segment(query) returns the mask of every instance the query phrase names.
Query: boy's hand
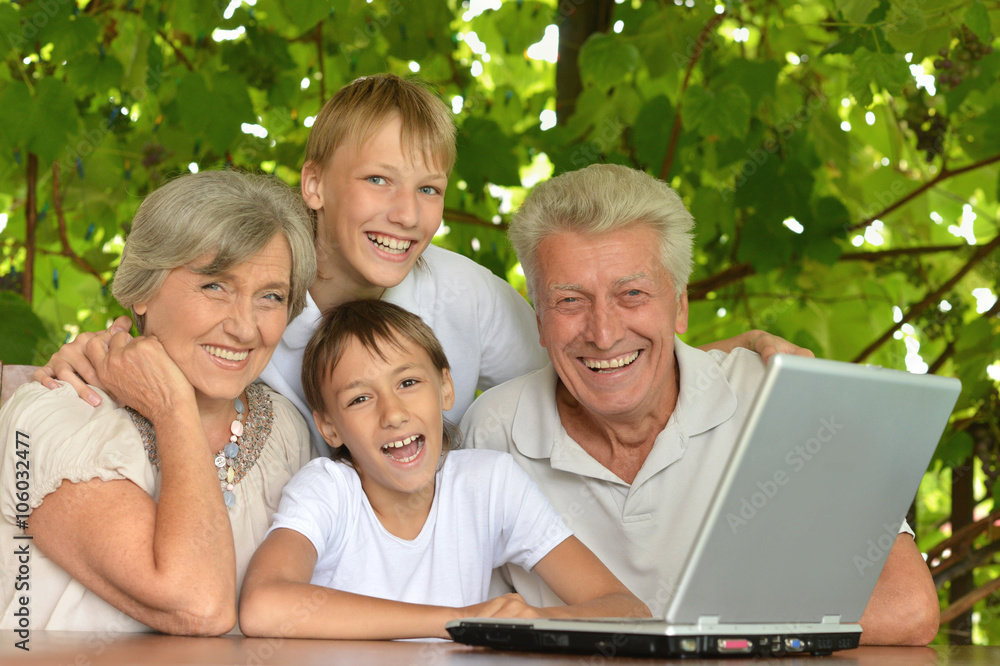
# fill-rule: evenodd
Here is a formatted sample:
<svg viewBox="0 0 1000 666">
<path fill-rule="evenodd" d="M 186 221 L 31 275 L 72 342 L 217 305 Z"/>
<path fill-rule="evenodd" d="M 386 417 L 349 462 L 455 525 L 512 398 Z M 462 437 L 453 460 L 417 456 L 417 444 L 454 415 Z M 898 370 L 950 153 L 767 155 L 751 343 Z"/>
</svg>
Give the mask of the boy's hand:
<svg viewBox="0 0 1000 666">
<path fill-rule="evenodd" d="M 79 397 L 96 407 L 101 404 L 102 399 L 88 384 L 109 392 L 99 379 L 94 365 L 85 352 L 91 340 L 99 340 L 105 349 L 115 333 L 122 332 L 127 335 L 133 325 L 131 319 L 123 315 L 115 320 L 107 330 L 95 333 L 91 332 L 80 333 L 73 341 L 62 346 L 43 367 L 37 369 L 33 374 L 33 379 L 49 389 L 59 388 L 56 379 L 69 383 L 76 391 Z"/>
<path fill-rule="evenodd" d="M 462 617 L 480 617 L 487 618 L 491 617 L 516 618 L 538 618 L 543 616 L 538 608 L 528 605 L 519 593 L 508 593 L 482 603 L 460 609 L 463 613 Z"/>
</svg>

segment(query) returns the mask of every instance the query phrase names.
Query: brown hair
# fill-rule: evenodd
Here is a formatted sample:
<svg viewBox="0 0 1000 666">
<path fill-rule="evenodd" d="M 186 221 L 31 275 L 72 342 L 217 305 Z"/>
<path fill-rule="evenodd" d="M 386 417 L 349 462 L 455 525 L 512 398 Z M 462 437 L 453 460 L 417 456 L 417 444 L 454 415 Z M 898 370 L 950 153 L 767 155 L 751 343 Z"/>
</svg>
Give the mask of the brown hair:
<svg viewBox="0 0 1000 666">
<path fill-rule="evenodd" d="M 322 384 L 329 379 L 351 340 L 355 339 L 366 349 L 385 360 L 384 345 L 401 351 L 404 339 L 426 351 L 439 374 L 451 367 L 438 339 L 428 325 L 418 316 L 396 305 L 375 299 L 364 299 L 348 302 L 328 310 L 306 346 L 303 358 L 301 380 L 307 404 L 313 412 L 327 413 L 322 394 Z M 458 446 L 459 440 L 458 428 L 443 418 L 442 454 Z M 342 446 L 332 450 L 331 458 L 350 461 L 350 452 Z"/>
<path fill-rule="evenodd" d="M 422 83 L 412 79 L 404 79 L 392 74 L 378 74 L 359 78 L 342 88 L 325 104 L 317 115 L 308 137 L 305 160 L 322 170 L 339 147 L 349 140 L 358 148 L 389 121 L 394 114 L 399 114 L 402 126 L 401 137 L 403 148 L 409 158 L 422 153 L 425 164 L 442 166 L 446 173 L 450 173 L 456 159 L 455 126 L 450 109 Z"/>
</svg>

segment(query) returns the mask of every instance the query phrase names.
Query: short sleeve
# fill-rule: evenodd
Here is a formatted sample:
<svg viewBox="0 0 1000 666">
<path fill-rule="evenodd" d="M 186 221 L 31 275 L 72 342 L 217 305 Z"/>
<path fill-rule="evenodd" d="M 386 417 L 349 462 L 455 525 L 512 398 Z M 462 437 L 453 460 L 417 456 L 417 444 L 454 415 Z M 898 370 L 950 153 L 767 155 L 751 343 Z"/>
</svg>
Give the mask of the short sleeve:
<svg viewBox="0 0 1000 666">
<path fill-rule="evenodd" d="M 11 522 L 23 507 L 25 491 L 30 509 L 40 506 L 45 496 L 57 489 L 63 481 L 82 482 L 97 479 L 104 481 L 128 479 L 152 496 L 155 492 L 156 475 L 148 459 L 139 433 L 125 409 L 119 407 L 104 393 L 102 405 L 95 408 L 79 398 L 71 386 L 61 382 L 58 389 L 50 390 L 33 381 L 21 387 L 5 404 L 0 413 L 0 452 L 0 475 L 5 481 L 0 487 L 0 513 Z M 7 483 L 6 479 L 23 479 L 23 484 Z"/>
<path fill-rule="evenodd" d="M 501 537 L 494 553 L 494 568 L 511 562 L 529 571 L 555 547 L 573 534 L 556 512 L 537 485 L 514 461 L 509 454 L 497 454 L 496 474 L 503 478 L 496 485 L 500 493 L 497 507 L 500 512 Z"/>
<path fill-rule="evenodd" d="M 486 315 L 481 323 L 481 366 L 477 388 L 483 391 L 545 366 L 548 361 L 547 353 L 540 345 L 535 313 L 525 299 L 507 283 L 490 273 L 486 278 L 492 299 L 484 304 L 481 313 Z"/>
<path fill-rule="evenodd" d="M 331 557 L 338 558 L 343 545 L 348 523 L 352 518 L 349 511 L 351 505 L 349 484 L 342 469 L 345 465 L 323 458 L 318 458 L 307 464 L 295 474 L 285 487 L 269 533 L 277 529 L 291 529 L 305 536 L 313 545 L 317 553 L 317 562 Z"/>
</svg>

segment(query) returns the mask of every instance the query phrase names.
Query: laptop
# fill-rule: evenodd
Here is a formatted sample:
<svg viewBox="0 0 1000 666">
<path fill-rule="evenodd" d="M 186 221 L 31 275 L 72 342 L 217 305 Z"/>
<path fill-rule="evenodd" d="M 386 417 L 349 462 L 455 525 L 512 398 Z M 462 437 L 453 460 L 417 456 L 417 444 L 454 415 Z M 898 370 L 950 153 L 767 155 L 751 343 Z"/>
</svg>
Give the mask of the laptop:
<svg viewBox="0 0 1000 666">
<path fill-rule="evenodd" d="M 449 622 L 446 628 L 456 642 L 499 649 L 656 657 L 772 656 L 807 653 L 819 655 L 857 647 L 862 629 L 858 623 L 958 397 L 962 385 L 955 379 L 827 360 L 780 355 L 773 357 L 698 535 L 686 560 L 663 619 L 466 619 Z"/>
</svg>

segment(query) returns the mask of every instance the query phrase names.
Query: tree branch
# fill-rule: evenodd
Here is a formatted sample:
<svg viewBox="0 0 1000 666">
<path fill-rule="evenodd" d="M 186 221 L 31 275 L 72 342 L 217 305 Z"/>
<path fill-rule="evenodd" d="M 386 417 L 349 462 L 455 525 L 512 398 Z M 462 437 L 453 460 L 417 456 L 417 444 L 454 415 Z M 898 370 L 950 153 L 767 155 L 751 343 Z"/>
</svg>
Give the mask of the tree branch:
<svg viewBox="0 0 1000 666">
<path fill-rule="evenodd" d="M 26 176 L 27 180 L 26 209 L 26 254 L 22 288 L 22 297 L 31 305 L 33 297 L 33 280 L 36 245 L 37 217 L 38 219 L 37 201 L 38 158 L 36 154 L 29 152 L 27 162 L 27 171 Z"/>
<path fill-rule="evenodd" d="M 935 586 L 939 588 L 945 583 L 969 573 L 982 564 L 992 559 L 993 555 L 1000 550 L 1000 540 L 990 543 L 980 548 L 973 551 L 962 561 L 933 577 Z"/>
<path fill-rule="evenodd" d="M 956 350 L 956 341 L 953 339 L 947 343 L 945 350 L 929 365 L 928 374 L 936 374 L 946 361 L 953 356 Z M 980 319 L 989 319 L 1000 313 L 1000 299 L 990 309 L 981 314 Z"/>
<path fill-rule="evenodd" d="M 444 209 L 444 219 L 456 222 L 489 228 L 490 229 L 505 232 L 507 228 L 507 224 L 502 222 L 498 224 L 488 221 L 466 212 L 451 208 Z"/>
<path fill-rule="evenodd" d="M 722 287 L 739 281 L 754 274 L 755 271 L 749 263 L 742 263 L 730 267 L 714 275 L 695 282 L 689 283 L 688 288 L 689 296 L 689 300 L 701 300 L 705 298 L 708 292 L 716 290 Z"/>
<path fill-rule="evenodd" d="M 975 603 L 985 598 L 1000 588 L 1000 578 L 992 580 L 979 588 L 963 596 L 951 604 L 941 612 L 940 623 L 943 625 L 950 622 L 958 617 L 971 610 Z"/>
<path fill-rule="evenodd" d="M 971 245 L 967 243 L 959 243 L 961 244 L 899 248 L 877 251 L 845 253 L 839 257 L 838 261 L 877 261 L 887 257 L 902 256 L 908 256 L 958 251 L 969 248 L 977 248 L 981 245 Z"/>
<path fill-rule="evenodd" d="M 52 166 L 53 206 L 55 210 L 58 224 L 58 233 L 63 250 L 61 254 L 70 259 L 83 271 L 96 277 L 102 286 L 106 285 L 107 281 L 100 273 L 73 250 L 69 242 L 66 223 L 62 205 L 60 191 L 59 166 L 58 162 L 54 162 Z"/>
<path fill-rule="evenodd" d="M 1000 520 L 1000 508 L 973 523 L 958 530 L 949 537 L 928 550 L 926 554 L 929 562 L 941 556 L 944 551 L 949 549 L 953 550 L 969 547 L 974 540 L 991 526 L 995 521 Z M 942 564 L 932 569 L 932 574 L 937 574 L 949 567 Z"/>
<path fill-rule="evenodd" d="M 694 66 L 700 58 L 711 33 L 721 22 L 726 15 L 725 12 L 713 16 L 705 25 L 699 35 L 690 56 L 675 109 L 675 114 L 667 151 L 660 171 L 659 178 L 665 181 L 671 169 L 679 137 L 681 126 L 681 120 L 682 100 L 684 93 L 688 87 Z"/>
<path fill-rule="evenodd" d="M 923 311 L 940 300 L 942 296 L 956 284 L 994 249 L 1000 246 L 1000 234 L 989 243 L 981 246 L 973 256 L 956 274 L 939 288 L 927 294 L 923 300 L 910 308 L 904 316 L 881 336 L 858 355 L 852 362 L 858 363 L 862 361 L 893 336 L 895 332 Z"/>
<path fill-rule="evenodd" d="M 162 29 L 158 30 L 158 35 L 169 45 L 180 62 L 184 64 L 189 71 L 194 71 L 194 66 L 183 53 L 177 45 L 175 45 Z"/>
<path fill-rule="evenodd" d="M 922 185 L 876 214 L 846 229 L 847 233 L 853 232 L 866 227 L 876 220 L 890 213 L 939 183 L 953 177 L 982 167 L 1000 161 L 1000 154 L 980 161 L 955 170 L 943 169 L 936 177 Z"/>
</svg>

